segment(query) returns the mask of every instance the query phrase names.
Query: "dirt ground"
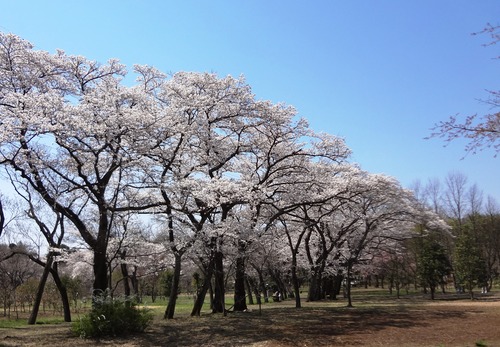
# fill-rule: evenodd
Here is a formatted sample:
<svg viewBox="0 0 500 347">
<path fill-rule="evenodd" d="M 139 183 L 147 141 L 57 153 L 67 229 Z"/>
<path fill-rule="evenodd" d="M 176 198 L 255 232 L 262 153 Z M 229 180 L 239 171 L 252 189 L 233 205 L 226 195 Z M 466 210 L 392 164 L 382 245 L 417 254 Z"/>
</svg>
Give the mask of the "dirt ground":
<svg viewBox="0 0 500 347">
<path fill-rule="evenodd" d="M 293 300 L 265 306 L 260 315 L 258 308 L 253 307 L 251 312 L 229 313 L 225 318 L 221 315 L 205 315 L 201 317 L 182 317 L 169 321 L 157 321 L 143 334 L 120 338 L 96 340 L 84 340 L 71 335 L 69 325 L 65 324 L 53 325 L 40 325 L 15 329 L 0 329 L 0 347 L 25 346 L 49 347 L 62 346 L 86 347 L 91 346 L 123 346 L 127 347 L 152 346 L 242 346 L 265 347 L 314 346 L 406 346 L 410 347 L 433 346 L 500 346 L 500 294 L 490 294 L 473 301 L 451 296 L 433 301 L 421 299 L 393 299 L 375 304 L 361 301 L 354 302 L 355 308 L 346 308 L 343 302 L 327 302 L 305 303 L 303 308 L 295 310 Z"/>
</svg>

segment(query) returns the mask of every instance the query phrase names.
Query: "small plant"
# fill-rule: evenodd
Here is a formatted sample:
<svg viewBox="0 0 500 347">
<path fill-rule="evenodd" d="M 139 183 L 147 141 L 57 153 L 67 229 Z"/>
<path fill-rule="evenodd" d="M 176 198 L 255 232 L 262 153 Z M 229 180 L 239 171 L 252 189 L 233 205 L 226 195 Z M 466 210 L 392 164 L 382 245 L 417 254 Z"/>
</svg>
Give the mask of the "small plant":
<svg viewBox="0 0 500 347">
<path fill-rule="evenodd" d="M 120 299 L 112 299 L 109 297 L 99 297 L 94 299 L 94 305 L 91 311 L 87 314 L 83 316 L 77 321 L 73 323 L 72 329 L 75 334 L 83 338 L 91 338 L 107 336 L 114 336 L 125 335 L 131 333 L 143 332 L 151 323 L 153 316 L 149 310 L 139 309 L 133 301 Z"/>
<path fill-rule="evenodd" d="M 485 341 L 479 340 L 481 341 L 477 341 L 475 344 L 476 347 L 486 347 L 488 346 Z"/>
</svg>

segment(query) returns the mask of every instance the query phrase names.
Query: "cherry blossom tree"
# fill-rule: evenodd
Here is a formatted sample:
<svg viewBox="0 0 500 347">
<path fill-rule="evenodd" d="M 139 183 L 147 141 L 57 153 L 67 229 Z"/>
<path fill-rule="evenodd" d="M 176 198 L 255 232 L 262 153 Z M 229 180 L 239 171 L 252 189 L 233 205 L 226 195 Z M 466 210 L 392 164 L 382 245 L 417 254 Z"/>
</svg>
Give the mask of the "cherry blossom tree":
<svg viewBox="0 0 500 347">
<path fill-rule="evenodd" d="M 350 293 L 352 272 L 354 265 L 364 261 L 368 261 L 371 257 L 371 250 L 386 247 L 394 248 L 393 243 L 407 239 L 412 235 L 418 214 L 416 200 L 411 192 L 402 188 L 394 179 L 383 175 L 365 174 L 362 180 L 358 182 L 359 195 L 351 199 L 352 203 L 347 205 L 344 214 L 348 220 L 355 221 L 340 248 L 340 260 L 343 265 L 346 277 L 346 289 L 348 301 L 348 306 L 352 306 L 352 301 Z"/>
<path fill-rule="evenodd" d="M 326 170 L 335 171 L 338 165 L 346 160 L 350 152 L 342 139 L 324 134 L 316 134 L 309 129 L 306 120 L 292 121 L 296 110 L 289 108 L 283 108 L 278 105 L 273 108 L 275 116 L 257 128 L 258 132 L 254 138 L 255 144 L 252 151 L 246 155 L 244 164 L 246 168 L 243 178 L 252 186 L 253 195 L 250 204 L 254 213 L 252 228 L 254 237 L 262 233 L 258 231 L 262 224 L 269 226 L 278 221 L 287 236 L 286 239 L 291 251 L 292 275 L 296 284 L 297 279 L 294 273 L 296 266 L 296 254 L 301 244 L 302 236 L 296 240 L 292 240 L 290 229 L 296 229 L 292 223 L 287 223 L 285 216 L 289 217 L 293 212 L 309 204 L 321 204 L 331 199 L 334 194 L 326 189 L 323 184 L 323 177 L 330 177 Z M 297 306 L 300 307 L 300 297 L 296 294 Z M 266 211 L 265 215 L 260 216 L 262 210 Z M 246 239 L 244 245 L 251 244 Z M 243 289 L 243 280 L 239 284 Z M 263 216 L 263 221 L 257 222 Z M 245 276 L 239 275 L 240 280 Z M 244 296 L 239 299 L 243 301 Z"/>
<path fill-rule="evenodd" d="M 155 128 L 156 114 L 150 112 L 142 88 L 127 88 L 120 85 L 121 79 L 126 73 L 124 67 L 114 59 L 103 65 L 78 56 L 68 56 L 60 51 L 55 54 L 34 50 L 31 44 L 12 34 L 0 34 L 0 109 L 1 117 L 0 148 L 0 163 L 9 167 L 35 190 L 53 210 L 65 216 L 78 230 L 82 238 L 93 251 L 94 289 L 97 293 L 104 293 L 108 286 L 106 254 L 110 232 L 115 212 L 119 210 L 146 208 L 132 203 L 124 191 L 134 191 L 134 164 L 137 158 L 130 149 L 133 145 L 150 141 L 150 129 Z"/>
<path fill-rule="evenodd" d="M 500 105 L 500 90 L 490 90 L 488 99 L 483 102 L 491 106 L 492 112 L 482 115 L 476 114 L 467 116 L 463 119 L 457 115 L 449 118 L 448 120 L 437 123 L 434 127 L 431 137 L 438 137 L 443 138 L 447 143 L 459 138 L 466 138 L 469 142 L 465 148 L 466 152 L 474 154 L 485 148 L 492 148 L 496 156 L 500 150 L 500 113 L 498 109 Z M 474 35 L 481 34 L 489 35 L 491 41 L 483 46 L 490 46 L 494 45 L 500 41 L 500 26 L 496 26 L 489 24 L 479 33 L 474 33 Z"/>
</svg>

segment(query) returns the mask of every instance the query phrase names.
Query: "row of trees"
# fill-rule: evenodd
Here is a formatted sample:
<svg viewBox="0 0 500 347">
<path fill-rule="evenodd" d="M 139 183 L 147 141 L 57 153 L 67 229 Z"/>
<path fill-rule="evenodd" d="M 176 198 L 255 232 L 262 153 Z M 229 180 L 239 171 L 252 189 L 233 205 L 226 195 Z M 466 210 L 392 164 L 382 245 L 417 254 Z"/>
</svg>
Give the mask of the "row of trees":
<svg viewBox="0 0 500 347">
<path fill-rule="evenodd" d="M 234 288 L 235 310 L 245 310 L 248 287 L 259 293 L 267 292 L 269 280 L 283 295 L 294 294 L 297 308 L 301 306 L 300 287 L 306 278 L 309 285 L 309 301 L 336 294 L 343 278 L 347 278 L 347 291 L 350 305 L 350 277 L 371 266 L 409 239 L 449 230 L 439 214 L 390 177 L 368 173 L 348 161 L 350 152 L 341 138 L 313 132 L 291 107 L 256 99 L 243 78 L 219 77 L 213 74 L 183 72 L 168 76 L 150 66 L 134 66 L 138 81 L 132 86 L 125 85 L 126 68 L 115 60 L 100 64 L 80 56 L 69 56 L 60 51 L 55 54 L 34 50 L 31 44 L 14 35 L 0 33 L 0 163 L 21 202 L 19 210 L 11 203 L 10 213 L 1 212 L 2 229 L 20 229 L 28 239 L 44 241 L 39 251 L 29 257 L 43 268 L 35 308 L 39 304 L 46 279 L 51 275 L 61 294 L 66 320 L 70 320 L 70 306 L 61 271 L 85 274 L 90 267 L 92 295 L 110 295 L 120 286 L 127 297 L 140 292 L 139 279 L 156 276 L 167 268 L 172 270 L 169 300 L 164 317 L 173 318 L 183 269 L 195 268 L 199 276 L 193 315 L 199 315 L 206 294 L 210 292 L 213 312 L 226 312 L 225 295 L 230 273 Z"/>
<path fill-rule="evenodd" d="M 348 277 L 346 265 L 331 262 L 335 257 L 321 269 L 318 265 L 324 246 L 319 247 L 314 235 L 317 230 L 310 230 L 303 236 L 304 229 L 290 229 L 291 222 L 282 219 L 275 229 L 264 234 L 265 241 L 259 242 L 255 252 L 247 253 L 244 283 L 247 297 L 245 303 L 254 303 L 253 293 L 266 299 L 276 291 L 293 296 L 306 284 L 309 289 L 308 300 L 335 298 L 343 284 L 348 285 L 346 278 L 350 277 L 349 283 L 383 286 L 387 284 L 389 289 L 398 291 L 414 287 L 429 291 L 433 299 L 438 288 L 451 288 L 471 292 L 477 286 L 490 290 L 499 273 L 500 239 L 500 215 L 498 207 L 492 198 L 483 201 L 482 194 L 475 185 L 468 187 L 464 175 L 450 174 L 446 179 L 444 188 L 438 180 L 430 180 L 425 187 L 416 184 L 414 189 L 421 200 L 436 207 L 451 226 L 448 233 L 438 229 L 425 231 L 420 224 L 416 226 L 411 238 L 404 238 L 388 243 L 391 247 L 379 246 L 364 250 L 364 256 L 355 263 Z M 118 247 L 113 241 L 107 256 L 110 261 L 110 286 L 113 294 L 123 294 L 127 291 L 125 281 L 130 281 L 132 286 L 127 290 L 140 300 L 149 295 L 153 301 L 158 296 L 171 294 L 173 274 L 173 257 L 166 242 L 156 235 L 154 242 L 148 241 L 145 232 L 138 230 L 134 237 L 129 237 L 118 246 L 129 255 L 125 258 L 112 256 Z M 25 245 L 3 245 L 1 256 L 2 295 L 5 315 L 12 305 L 16 309 L 25 306 L 30 307 L 35 299 L 36 287 L 32 285 L 42 276 L 43 268 L 29 261 L 28 257 L 36 260 L 36 252 L 30 251 Z M 68 288 L 69 299 L 77 310 L 79 300 L 84 300 L 92 286 L 91 253 L 87 250 L 74 248 L 57 257 L 62 265 L 62 280 Z M 182 264 L 183 280 L 177 291 L 196 295 L 202 288 L 204 276 L 195 244 L 192 252 L 188 252 Z M 224 252 L 224 287 L 233 291 L 237 256 L 229 249 Z M 295 253 L 288 240 L 288 236 L 302 242 Z M 453 217 L 458 204 L 464 214 L 460 220 Z M 208 288 L 213 301 L 214 282 L 210 280 Z M 310 256 L 313 249 L 318 249 L 317 258 Z M 54 300 L 52 293 L 48 300 L 53 306 Z M 123 268 L 130 269 L 128 275 L 124 275 Z M 452 195 L 459 199 L 449 199 Z"/>
<path fill-rule="evenodd" d="M 473 288 L 477 286 L 490 290 L 500 271 L 500 209 L 495 199 L 490 196 L 486 197 L 476 184 L 468 184 L 467 177 L 459 173 L 450 173 L 442 185 L 438 179 L 431 180 L 424 186 L 417 184 L 415 188 L 415 192 L 420 192 L 421 199 L 426 201 L 434 210 L 448 220 L 451 230 L 451 236 L 450 240 L 438 239 L 434 243 L 439 242 L 441 253 L 445 253 L 447 262 L 453 266 L 455 284 L 459 284 L 473 296 Z"/>
</svg>

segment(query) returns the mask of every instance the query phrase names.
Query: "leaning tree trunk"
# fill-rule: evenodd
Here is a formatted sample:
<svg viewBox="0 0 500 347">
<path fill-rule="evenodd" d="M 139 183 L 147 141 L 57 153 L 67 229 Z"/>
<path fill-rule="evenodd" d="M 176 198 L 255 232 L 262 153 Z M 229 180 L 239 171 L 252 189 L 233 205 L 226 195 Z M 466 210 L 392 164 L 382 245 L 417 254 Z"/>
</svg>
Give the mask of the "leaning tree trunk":
<svg viewBox="0 0 500 347">
<path fill-rule="evenodd" d="M 63 307 L 64 317 L 65 322 L 71 322 L 71 316 L 70 303 L 68 295 L 66 286 L 62 281 L 59 275 L 58 268 L 58 264 L 57 262 L 53 264 L 51 272 L 54 282 L 60 294 Z"/>
<path fill-rule="evenodd" d="M 210 287 L 213 271 L 213 260 L 212 258 L 205 268 L 205 273 L 203 285 L 197 293 L 196 298 L 191 314 L 191 316 L 200 316 L 201 312 L 204 302 L 206 294 Z"/>
<path fill-rule="evenodd" d="M 177 252 L 174 253 L 175 261 L 174 272 L 172 280 L 171 293 L 170 291 L 169 301 L 164 315 L 164 319 L 173 319 L 174 315 L 177 297 L 178 295 L 180 279 L 181 271 L 181 264 L 182 254 Z"/>
<path fill-rule="evenodd" d="M 36 323 L 36 320 L 43 295 L 46 283 L 53 261 L 53 256 L 49 255 L 46 263 L 38 286 L 32 311 L 30 316 L 28 320 L 28 324 L 32 325 Z"/>
</svg>

